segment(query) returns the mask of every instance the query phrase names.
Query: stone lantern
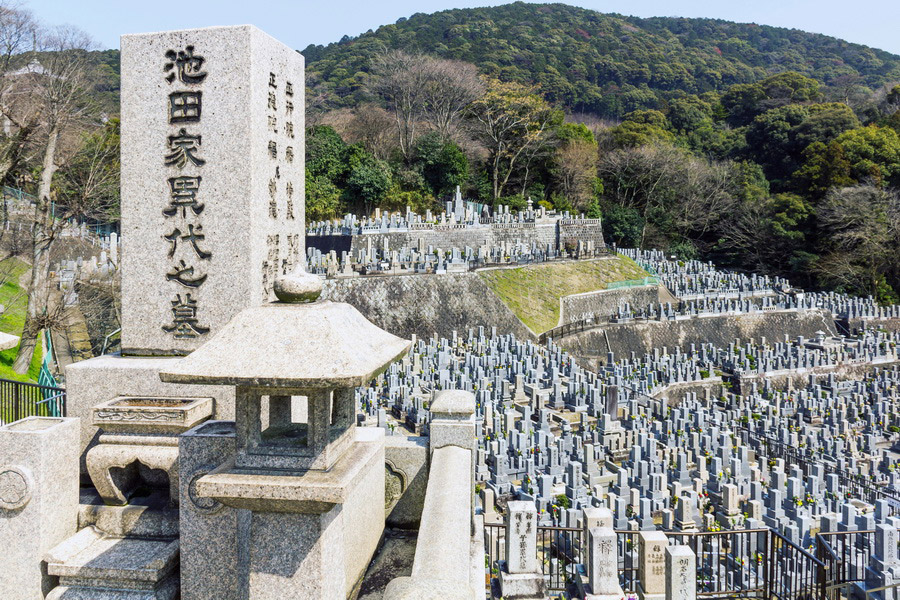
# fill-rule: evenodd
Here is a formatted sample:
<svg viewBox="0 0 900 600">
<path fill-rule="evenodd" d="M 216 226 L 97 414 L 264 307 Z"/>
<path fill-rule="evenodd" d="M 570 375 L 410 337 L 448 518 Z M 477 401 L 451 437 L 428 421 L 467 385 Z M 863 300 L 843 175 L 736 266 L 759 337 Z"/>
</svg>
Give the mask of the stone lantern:
<svg viewBox="0 0 900 600">
<path fill-rule="evenodd" d="M 241 311 L 212 339 L 159 376 L 164 382 L 235 386 L 235 453 L 232 459 L 197 480 L 191 493 L 235 509 L 248 509 L 253 513 L 249 530 L 236 533 L 251 545 L 244 558 L 250 565 L 234 565 L 250 573 L 245 584 L 248 598 L 345 598 L 364 571 L 377 546 L 384 527 L 384 448 L 383 429 L 355 427 L 355 388 L 364 385 L 408 351 L 410 343 L 378 328 L 350 305 L 320 300 L 321 280 L 315 276 L 300 272 L 276 281 L 275 290 L 280 301 Z"/>
</svg>

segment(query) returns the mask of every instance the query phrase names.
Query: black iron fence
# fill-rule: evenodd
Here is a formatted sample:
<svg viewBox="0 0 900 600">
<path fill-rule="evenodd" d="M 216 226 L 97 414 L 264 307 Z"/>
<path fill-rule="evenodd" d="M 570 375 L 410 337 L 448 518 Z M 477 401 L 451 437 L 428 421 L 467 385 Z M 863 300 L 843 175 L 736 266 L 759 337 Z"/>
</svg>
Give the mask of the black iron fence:
<svg viewBox="0 0 900 600">
<path fill-rule="evenodd" d="M 833 475 L 837 477 L 839 486 L 845 497 L 859 498 L 873 505 L 877 500 L 884 499 L 900 502 L 900 492 L 884 486 L 879 486 L 870 481 L 863 475 L 842 470 L 831 466 L 819 459 L 807 456 L 797 449 L 772 437 L 752 431 L 745 427 L 736 427 L 737 434 L 744 444 L 755 450 L 758 454 L 770 460 L 779 459 L 784 460 L 786 465 L 797 465 L 808 478 L 813 472 L 813 465 L 822 465 L 825 475 Z"/>
<path fill-rule="evenodd" d="M 61 417 L 66 416 L 66 392 L 63 388 L 27 383 L 4 379 L 0 379 L 0 424 L 7 424 L 29 416 L 38 416 Z"/>
<path fill-rule="evenodd" d="M 586 542 L 583 529 L 554 526 L 538 526 L 537 531 L 537 561 L 550 592 L 565 592 L 568 584 L 572 582 L 579 569 L 583 570 L 586 559 L 583 553 Z M 498 578 L 502 562 L 506 561 L 505 524 L 485 524 L 485 542 L 488 567 L 492 578 Z"/>
<path fill-rule="evenodd" d="M 816 535 L 816 556 L 826 567 L 828 574 L 829 586 L 838 586 L 864 580 L 869 558 L 875 552 L 874 541 L 875 530 L 859 530 L 855 531 L 821 532 Z"/>
<path fill-rule="evenodd" d="M 764 528 L 713 532 L 666 532 L 668 544 L 687 544 L 697 556 L 697 595 L 706 598 L 759 598 L 785 600 L 825 600 L 825 590 L 833 584 L 832 567 L 835 562 L 813 554 L 773 530 Z M 550 593 L 559 593 L 570 590 L 578 573 L 586 579 L 585 537 L 582 529 L 573 528 L 538 526 L 537 558 Z M 617 566 L 621 587 L 626 594 L 637 594 L 639 582 L 640 531 L 617 531 Z M 489 586 L 499 575 L 505 556 L 505 524 L 488 524 L 485 535 L 487 561 L 490 572 Z M 838 553 L 854 553 L 852 557 L 844 557 L 844 565 L 864 565 L 867 557 L 858 554 L 848 543 Z M 837 546 L 838 537 L 828 538 Z"/>
</svg>

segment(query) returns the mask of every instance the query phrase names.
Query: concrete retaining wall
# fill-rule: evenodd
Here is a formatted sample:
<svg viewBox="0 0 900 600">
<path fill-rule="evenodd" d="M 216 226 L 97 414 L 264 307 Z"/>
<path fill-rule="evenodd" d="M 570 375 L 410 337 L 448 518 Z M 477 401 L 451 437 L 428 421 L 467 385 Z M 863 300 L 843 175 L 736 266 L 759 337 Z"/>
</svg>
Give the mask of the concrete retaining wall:
<svg viewBox="0 0 900 600">
<path fill-rule="evenodd" d="M 632 351 L 640 356 L 656 348 L 689 348 L 691 344 L 711 343 L 722 348 L 737 339 L 759 341 L 763 336 L 770 342 L 783 340 L 786 334 L 790 339 L 800 335 L 809 338 L 815 337 L 815 332 L 821 330 L 832 336 L 836 333 L 830 314 L 820 310 L 801 311 L 780 311 L 761 313 L 704 317 L 678 321 L 643 321 L 610 325 L 571 335 L 555 341 L 563 348 L 573 354 L 590 359 L 605 361 L 607 352 L 612 351 L 618 357 L 628 357 Z"/>
<path fill-rule="evenodd" d="M 355 257 L 360 250 L 365 250 L 370 242 L 374 248 L 382 248 L 386 240 L 390 249 L 398 249 L 403 246 L 416 247 L 421 242 L 426 248 L 430 246 L 447 250 L 455 247 L 463 249 L 467 246 L 476 249 L 481 245 L 494 246 L 502 242 L 536 244 L 542 248 L 549 244 L 557 250 L 565 248 L 566 244 L 576 244 L 580 240 L 584 242 L 593 241 L 596 248 L 604 248 L 601 220 L 597 219 L 569 219 L 530 223 L 498 223 L 480 226 L 454 225 L 448 224 L 404 231 L 364 233 L 351 236 L 325 236 L 309 235 L 306 239 L 307 246 L 319 248 L 323 253 L 332 250 L 339 251 L 349 249 Z"/>
<path fill-rule="evenodd" d="M 563 325 L 581 320 L 585 314 L 596 314 L 602 316 L 609 316 L 615 314 L 618 308 L 627 303 L 636 308 L 642 308 L 652 303 L 660 302 L 660 292 L 661 286 L 645 286 L 595 291 L 563 297 L 560 303 L 560 318 L 559 325 Z"/>
<path fill-rule="evenodd" d="M 333 301 L 346 302 L 354 306 L 374 324 L 400 337 L 408 338 L 415 334 L 421 337 L 429 337 L 434 333 L 449 338 L 454 330 L 461 334 L 477 326 L 496 327 L 499 334 L 513 333 L 520 339 L 536 339 L 535 335 L 530 331 L 485 283 L 477 273 L 467 273 L 436 275 L 427 274 L 415 275 L 366 277 L 326 280 L 324 284 L 323 297 Z"/>
</svg>

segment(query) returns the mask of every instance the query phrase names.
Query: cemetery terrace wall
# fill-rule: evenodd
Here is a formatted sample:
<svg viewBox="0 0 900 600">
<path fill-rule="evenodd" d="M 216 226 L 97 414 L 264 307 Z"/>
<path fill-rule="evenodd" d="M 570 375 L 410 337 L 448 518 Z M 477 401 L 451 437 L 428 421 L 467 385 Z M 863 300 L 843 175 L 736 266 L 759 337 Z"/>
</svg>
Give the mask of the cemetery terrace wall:
<svg viewBox="0 0 900 600">
<path fill-rule="evenodd" d="M 404 246 L 416 247 L 421 239 L 425 247 L 431 246 L 448 250 L 454 247 L 462 249 L 467 246 L 474 248 L 484 245 L 493 246 L 505 242 L 535 243 L 542 247 L 549 244 L 558 249 L 564 231 L 566 236 L 573 237 L 581 234 L 571 232 L 586 231 L 581 238 L 583 241 L 594 240 L 596 248 L 603 247 L 603 237 L 599 219 L 596 224 L 581 224 L 581 220 L 571 220 L 575 225 L 563 225 L 563 221 L 514 223 L 498 223 L 481 226 L 472 226 L 461 224 L 438 224 L 418 229 L 379 233 L 366 233 L 349 236 L 310 235 L 307 240 L 307 245 L 326 252 L 333 249 L 339 251 L 343 248 L 342 243 L 331 238 L 344 237 L 350 240 L 350 250 L 354 256 L 361 250 L 365 250 L 370 240 L 374 247 L 382 247 L 386 239 L 391 249 L 398 249 Z"/>
<path fill-rule="evenodd" d="M 709 343 L 719 347 L 726 347 L 736 339 L 744 340 L 766 338 L 769 343 L 783 340 L 786 335 L 791 338 L 799 336 L 814 338 L 815 332 L 820 330 L 829 335 L 836 335 L 834 323 L 826 312 L 819 310 L 778 311 L 748 314 L 714 316 L 672 321 L 641 321 L 613 324 L 574 334 L 555 341 L 564 349 L 577 356 L 599 358 L 605 360 L 607 352 L 612 351 L 618 357 L 628 357 L 632 351 L 641 356 L 655 348 L 689 348 L 691 344 Z"/>
<path fill-rule="evenodd" d="M 428 338 L 434 333 L 449 338 L 454 330 L 462 334 L 472 327 L 496 327 L 499 334 L 513 333 L 520 339 L 535 339 L 534 335 L 491 290 L 476 272 L 439 275 L 415 275 L 329 279 L 324 282 L 323 297 L 329 300 L 350 303 L 377 326 L 401 337 L 408 338 L 414 334 Z"/>
<path fill-rule="evenodd" d="M 640 287 L 603 290 L 572 295 L 561 298 L 559 325 L 563 325 L 581 320 L 585 314 L 594 314 L 604 316 L 614 315 L 619 307 L 627 303 L 634 307 L 642 307 L 647 305 L 664 301 L 661 297 L 661 286 L 642 286 Z"/>
</svg>

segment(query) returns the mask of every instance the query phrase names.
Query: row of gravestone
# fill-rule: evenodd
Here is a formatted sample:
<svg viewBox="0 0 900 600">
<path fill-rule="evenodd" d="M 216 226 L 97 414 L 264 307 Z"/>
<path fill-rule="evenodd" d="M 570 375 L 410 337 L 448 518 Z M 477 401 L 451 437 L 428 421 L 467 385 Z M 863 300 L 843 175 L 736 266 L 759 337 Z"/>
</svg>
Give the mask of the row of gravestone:
<svg viewBox="0 0 900 600">
<path fill-rule="evenodd" d="M 619 529 L 672 529 L 773 527 L 798 544 L 808 544 L 815 528 L 864 529 L 890 515 L 888 490 L 898 496 L 900 482 L 887 449 L 895 437 L 887 428 L 897 425 L 900 374 L 896 367 L 878 371 L 875 375 L 839 384 L 832 373 L 792 392 L 775 390 L 766 381 L 746 397 L 728 397 L 724 401 L 689 393 L 676 407 L 647 399 L 647 394 L 661 392 L 667 385 L 700 380 L 700 371 L 728 361 L 742 363 L 759 347 L 734 345 L 726 349 L 656 350 L 640 359 L 613 360 L 597 374 L 585 371 L 555 345 L 540 346 L 508 336 L 489 335 L 482 329 L 448 339 L 416 340 L 411 353 L 359 393 L 361 405 L 374 424 L 388 427 L 398 420 L 421 434 L 428 431 L 428 404 L 436 389 L 461 388 L 476 394 L 478 447 L 476 473 L 491 498 L 504 494 L 535 504 L 541 524 L 573 525 L 590 506 L 609 506 Z M 824 351 L 797 341 L 764 348 L 770 355 L 796 356 L 797 365 L 812 365 Z M 880 332 L 867 332 L 862 340 L 843 340 L 840 345 L 868 351 L 870 359 L 897 341 Z M 842 473 L 863 473 L 871 489 L 885 492 L 865 497 Z M 792 465 L 771 455 L 776 442 L 802 452 Z M 753 444 L 767 435 L 774 443 Z M 742 439 L 740 429 L 753 434 Z"/>
</svg>

